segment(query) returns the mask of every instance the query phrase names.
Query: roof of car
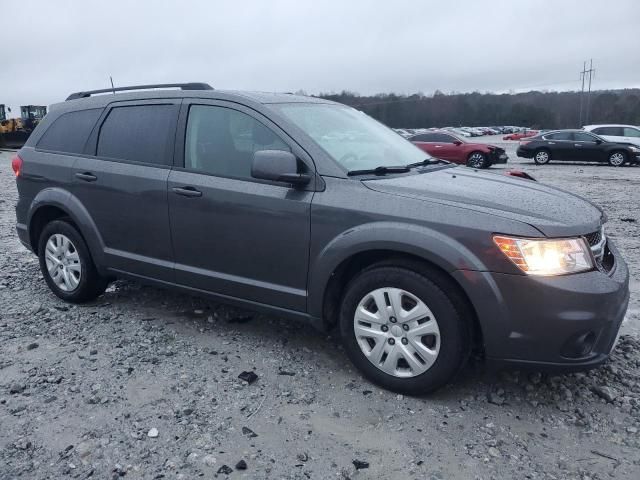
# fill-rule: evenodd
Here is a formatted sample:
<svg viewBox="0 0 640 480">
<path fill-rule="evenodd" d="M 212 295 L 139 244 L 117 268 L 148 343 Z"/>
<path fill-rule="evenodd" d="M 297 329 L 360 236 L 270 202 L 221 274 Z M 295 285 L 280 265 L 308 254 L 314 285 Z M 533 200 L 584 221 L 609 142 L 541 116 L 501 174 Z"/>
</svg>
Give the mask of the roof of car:
<svg viewBox="0 0 640 480">
<path fill-rule="evenodd" d="M 263 104 L 294 103 L 317 103 L 336 104 L 336 102 L 315 97 L 286 93 L 226 90 L 172 90 L 156 89 L 154 90 L 135 91 L 123 93 L 106 93 L 89 97 L 73 99 L 51 105 L 52 109 L 62 108 L 75 109 L 80 106 L 84 108 L 97 108 L 102 107 L 114 101 L 128 101 L 173 98 L 201 98 L 205 99 L 234 100 L 244 99 L 253 102 Z"/>
<path fill-rule="evenodd" d="M 625 127 L 640 128 L 640 127 L 634 125 L 626 124 L 594 124 L 592 125 L 586 125 L 582 128 L 586 129 L 588 128 L 607 127 Z"/>
</svg>

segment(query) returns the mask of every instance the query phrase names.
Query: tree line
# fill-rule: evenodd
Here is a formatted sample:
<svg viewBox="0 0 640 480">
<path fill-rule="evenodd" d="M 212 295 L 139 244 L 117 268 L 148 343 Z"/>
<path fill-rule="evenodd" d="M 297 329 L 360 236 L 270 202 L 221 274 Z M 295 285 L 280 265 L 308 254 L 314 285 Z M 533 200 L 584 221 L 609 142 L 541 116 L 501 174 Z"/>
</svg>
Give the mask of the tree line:
<svg viewBox="0 0 640 480">
<path fill-rule="evenodd" d="M 585 124 L 604 123 L 615 123 L 640 125 L 640 88 L 629 89 L 592 91 L 589 103 L 589 114 L 587 122 L 587 92 L 582 96 L 583 108 L 582 125 L 580 123 L 581 92 L 547 92 L 533 91 L 515 94 L 467 93 L 444 94 L 438 91 L 431 97 L 422 94 L 400 95 L 389 93 L 366 96 L 347 91 L 318 95 L 325 98 L 355 107 L 393 128 L 424 128 L 428 127 L 513 125 L 547 129 L 578 128 Z"/>
</svg>

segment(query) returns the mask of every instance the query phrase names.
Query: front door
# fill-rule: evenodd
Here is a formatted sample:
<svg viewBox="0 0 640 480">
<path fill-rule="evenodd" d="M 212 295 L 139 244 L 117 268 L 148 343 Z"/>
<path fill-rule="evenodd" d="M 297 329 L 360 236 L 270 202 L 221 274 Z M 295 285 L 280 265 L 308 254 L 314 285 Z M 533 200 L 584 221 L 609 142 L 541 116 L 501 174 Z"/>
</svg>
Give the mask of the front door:
<svg viewBox="0 0 640 480">
<path fill-rule="evenodd" d="M 252 110 L 233 104 L 213 101 L 183 105 L 180 124 L 184 124 L 184 147 L 178 164 L 170 174 L 168 185 L 169 209 L 177 282 L 198 289 L 293 310 L 305 311 L 312 189 L 296 189 L 285 183 L 260 181 L 251 177 L 251 164 L 254 151 L 281 149 L 302 156 L 295 145 L 273 124 Z M 314 169 L 307 158 L 307 163 L 301 162 L 301 168 Z"/>
</svg>

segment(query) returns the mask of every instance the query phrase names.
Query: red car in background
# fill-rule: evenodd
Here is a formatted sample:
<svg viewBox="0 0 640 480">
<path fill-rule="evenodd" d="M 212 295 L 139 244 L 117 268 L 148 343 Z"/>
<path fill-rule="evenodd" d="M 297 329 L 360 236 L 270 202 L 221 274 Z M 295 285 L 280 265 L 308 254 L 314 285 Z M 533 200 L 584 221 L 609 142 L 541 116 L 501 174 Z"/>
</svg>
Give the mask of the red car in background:
<svg viewBox="0 0 640 480">
<path fill-rule="evenodd" d="M 488 144 L 467 142 L 446 131 L 436 131 L 414 135 L 408 139 L 421 149 L 434 157 L 460 164 L 466 165 L 472 168 L 487 168 L 494 164 L 507 162 L 508 158 L 504 149 Z"/>
<path fill-rule="evenodd" d="M 503 137 L 503 140 L 519 140 L 523 138 L 531 137 L 536 135 L 540 132 L 536 130 L 526 130 L 528 131 L 514 133 L 507 135 Z"/>
</svg>

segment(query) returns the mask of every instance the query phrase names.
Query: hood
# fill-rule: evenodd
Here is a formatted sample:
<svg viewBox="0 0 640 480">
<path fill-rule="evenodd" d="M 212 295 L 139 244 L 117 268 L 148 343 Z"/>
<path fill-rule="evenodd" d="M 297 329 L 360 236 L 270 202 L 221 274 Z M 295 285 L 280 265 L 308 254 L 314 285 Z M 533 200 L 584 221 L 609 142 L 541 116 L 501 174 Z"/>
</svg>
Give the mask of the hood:
<svg viewBox="0 0 640 480">
<path fill-rule="evenodd" d="M 528 180 L 491 173 L 481 172 L 464 167 L 456 167 L 424 172 L 420 174 L 391 177 L 362 181 L 368 188 L 380 192 L 421 200 L 444 204 L 490 214 L 526 223 L 541 231 L 545 236 L 552 237 L 583 235 L 597 231 L 604 220 L 603 212 L 585 199 L 559 189 Z"/>
</svg>

